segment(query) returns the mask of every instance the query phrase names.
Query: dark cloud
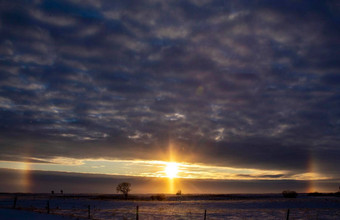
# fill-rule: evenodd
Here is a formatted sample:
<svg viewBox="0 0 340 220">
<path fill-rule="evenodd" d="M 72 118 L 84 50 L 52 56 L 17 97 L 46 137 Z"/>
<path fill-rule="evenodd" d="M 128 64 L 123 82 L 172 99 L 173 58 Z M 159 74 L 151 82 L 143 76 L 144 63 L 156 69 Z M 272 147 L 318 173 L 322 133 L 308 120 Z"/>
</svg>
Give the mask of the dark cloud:
<svg viewBox="0 0 340 220">
<path fill-rule="evenodd" d="M 244 177 L 259 178 L 280 178 L 285 176 L 284 174 L 272 175 L 254 175 L 242 174 L 238 174 L 240 175 L 236 175 L 240 177 Z"/>
<path fill-rule="evenodd" d="M 157 178 L 129 177 L 109 175 L 101 175 L 59 172 L 43 171 L 34 171 L 27 173 L 22 171 L 7 169 L 0 169 L 0 176 L 2 180 L 0 184 L 0 192 L 23 192 L 48 193 L 52 190 L 58 192 L 62 189 L 66 193 L 114 193 L 115 186 L 124 181 L 130 182 L 132 186 L 132 194 L 159 193 L 164 193 L 164 189 L 168 186 L 167 178 Z M 289 180 L 207 180 L 185 179 L 179 179 L 175 181 L 175 188 L 179 188 L 186 193 L 202 193 L 206 192 L 213 193 L 238 193 L 242 192 L 257 193 L 260 191 L 266 193 L 279 193 L 287 189 L 294 190 L 300 193 L 309 192 L 309 187 L 311 183 L 307 181 Z M 324 191 L 335 192 L 339 184 L 335 181 L 313 181 Z"/>
<path fill-rule="evenodd" d="M 2 2 L 0 9 L 0 135 L 1 158 L 23 158 L 28 155 L 43 159 L 56 156 L 83 158 L 124 158 L 159 159 L 168 149 L 169 142 L 173 142 L 180 160 L 200 162 L 238 167 L 288 170 L 293 173 L 308 172 L 311 161 L 317 162 L 322 172 L 336 176 L 340 173 L 336 157 L 340 154 L 339 145 L 340 124 L 339 99 L 339 5 L 334 1 L 263 1 L 259 2 L 237 1 L 192 1 L 88 1 L 84 2 L 72 1 Z"/>
</svg>

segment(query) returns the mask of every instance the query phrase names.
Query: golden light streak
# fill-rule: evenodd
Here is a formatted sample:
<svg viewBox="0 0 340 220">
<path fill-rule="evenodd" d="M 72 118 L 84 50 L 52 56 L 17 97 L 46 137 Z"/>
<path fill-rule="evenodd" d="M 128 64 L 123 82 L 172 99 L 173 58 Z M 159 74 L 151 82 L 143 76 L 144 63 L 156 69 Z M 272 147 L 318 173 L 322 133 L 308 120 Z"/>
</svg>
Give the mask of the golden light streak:
<svg viewBox="0 0 340 220">
<path fill-rule="evenodd" d="M 309 153 L 308 170 L 309 172 L 305 175 L 308 175 L 309 182 L 307 192 L 316 192 L 316 188 L 314 180 L 317 179 L 318 174 L 316 172 L 315 174 L 316 166 L 316 160 L 315 162 L 313 152 L 312 152 Z"/>
<path fill-rule="evenodd" d="M 21 185 L 23 189 L 24 192 L 31 192 L 31 164 L 28 162 L 24 162 L 23 167 L 23 169 L 21 177 Z"/>
<path fill-rule="evenodd" d="M 166 174 L 169 178 L 169 191 L 170 193 L 174 193 L 174 177 L 177 177 L 178 167 L 178 165 L 174 162 L 172 161 L 175 161 L 175 154 L 173 150 L 173 146 L 171 142 L 169 145 L 169 156 L 170 162 L 166 164 L 165 172 Z"/>
<path fill-rule="evenodd" d="M 19 167 L 21 167 L 23 171 L 22 170 L 21 177 L 21 181 L 20 181 L 23 192 L 31 192 L 32 186 L 32 179 L 31 181 L 32 175 L 31 177 L 32 165 L 33 165 L 30 161 L 31 150 L 33 147 L 31 143 L 28 143 L 28 144 L 24 146 L 22 151 L 26 156 L 23 162 Z"/>
<path fill-rule="evenodd" d="M 25 170 L 25 175 L 23 174 L 25 181 L 25 185 L 29 186 L 29 171 L 34 170 L 51 171 L 70 172 L 92 174 L 121 175 L 124 176 L 149 177 L 167 178 L 168 180 L 171 177 L 175 179 L 203 179 L 228 180 L 300 180 L 311 181 L 309 191 L 315 188 L 313 181 L 331 179 L 331 176 L 326 176 L 316 172 L 315 161 L 310 161 L 310 167 L 309 172 L 292 175 L 289 175 L 290 171 L 278 170 L 266 170 L 258 169 L 236 168 L 231 167 L 215 166 L 194 163 L 176 162 L 174 155 L 172 155 L 172 160 L 166 161 L 125 160 L 91 159 L 91 158 L 79 160 L 71 158 L 40 159 L 31 157 L 24 162 L 4 161 L 0 161 L 0 168 L 4 168 Z M 170 163 L 176 165 L 175 171 L 171 171 L 171 168 L 167 167 Z M 31 162 L 31 160 L 37 160 L 46 161 L 47 163 L 40 162 L 42 163 Z M 278 175 L 281 174 L 284 176 L 272 178 L 267 176 L 274 175 Z"/>
<path fill-rule="evenodd" d="M 168 186 L 169 190 L 169 193 L 174 193 L 174 179 L 173 178 L 169 178 L 168 182 L 169 184 L 169 188 Z"/>
</svg>

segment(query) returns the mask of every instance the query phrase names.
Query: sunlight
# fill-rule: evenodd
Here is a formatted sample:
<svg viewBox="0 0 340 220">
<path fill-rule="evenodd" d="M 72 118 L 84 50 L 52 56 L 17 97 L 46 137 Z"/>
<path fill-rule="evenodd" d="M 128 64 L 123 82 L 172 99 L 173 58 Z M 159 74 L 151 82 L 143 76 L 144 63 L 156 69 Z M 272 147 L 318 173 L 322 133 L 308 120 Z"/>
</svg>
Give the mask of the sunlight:
<svg viewBox="0 0 340 220">
<path fill-rule="evenodd" d="M 172 163 L 167 163 L 166 166 L 165 170 L 167 177 L 172 178 L 178 177 L 177 176 L 178 171 L 178 167 L 177 163 L 171 162 Z"/>
</svg>

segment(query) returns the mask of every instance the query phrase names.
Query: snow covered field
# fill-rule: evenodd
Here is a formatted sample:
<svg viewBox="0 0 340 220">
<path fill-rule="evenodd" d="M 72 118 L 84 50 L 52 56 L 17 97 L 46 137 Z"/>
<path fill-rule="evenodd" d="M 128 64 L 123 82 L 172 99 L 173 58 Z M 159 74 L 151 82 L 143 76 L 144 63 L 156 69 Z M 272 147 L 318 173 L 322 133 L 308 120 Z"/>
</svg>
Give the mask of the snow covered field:
<svg viewBox="0 0 340 220">
<path fill-rule="evenodd" d="M 52 220 L 74 220 L 74 218 L 72 218 L 65 216 L 51 215 L 40 213 L 33 212 L 29 211 L 20 210 L 8 209 L 0 209 L 0 219 L 3 220 L 19 220 L 28 219 L 33 220 L 31 219 L 38 220 L 47 220 L 45 219 Z"/>
<path fill-rule="evenodd" d="M 22 194 L 17 196 L 16 209 L 27 210 L 43 213 L 47 213 L 47 206 L 49 205 L 51 214 L 81 218 L 87 218 L 90 205 L 90 217 L 93 219 L 135 219 L 137 204 L 139 208 L 139 219 L 203 219 L 205 210 L 207 210 L 207 219 L 286 219 L 287 210 L 290 209 L 290 219 L 340 219 L 340 197 L 318 197 L 300 196 L 295 199 L 289 199 L 283 198 L 279 195 L 265 196 L 256 196 L 246 195 L 242 197 L 233 197 L 195 196 L 186 196 L 182 197 L 168 196 L 166 201 L 145 201 L 150 196 L 145 196 L 139 197 L 145 200 L 130 200 L 126 201 L 115 198 L 86 195 L 60 196 L 52 196 L 45 194 Z M 0 194 L 0 207 L 5 208 L 9 208 L 13 207 L 15 194 Z"/>
</svg>

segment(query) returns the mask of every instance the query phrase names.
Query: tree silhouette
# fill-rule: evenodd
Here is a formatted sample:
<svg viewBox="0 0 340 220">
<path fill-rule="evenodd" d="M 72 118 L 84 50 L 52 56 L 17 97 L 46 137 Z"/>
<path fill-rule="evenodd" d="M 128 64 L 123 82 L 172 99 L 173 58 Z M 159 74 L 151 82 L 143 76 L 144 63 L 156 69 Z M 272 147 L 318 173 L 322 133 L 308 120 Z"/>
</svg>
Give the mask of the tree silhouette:
<svg viewBox="0 0 340 220">
<path fill-rule="evenodd" d="M 130 186 L 131 188 L 131 184 L 127 182 L 123 182 L 119 184 L 118 184 L 116 188 L 117 193 L 122 192 L 125 197 L 125 199 L 127 199 L 129 191 L 131 191 Z"/>
</svg>

